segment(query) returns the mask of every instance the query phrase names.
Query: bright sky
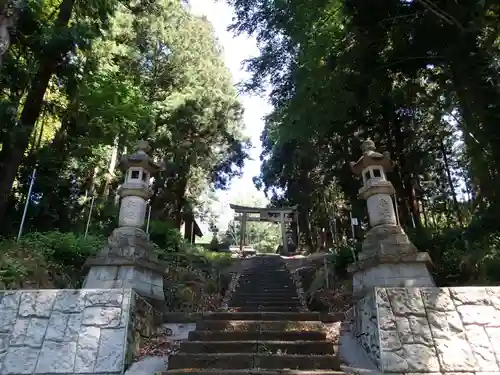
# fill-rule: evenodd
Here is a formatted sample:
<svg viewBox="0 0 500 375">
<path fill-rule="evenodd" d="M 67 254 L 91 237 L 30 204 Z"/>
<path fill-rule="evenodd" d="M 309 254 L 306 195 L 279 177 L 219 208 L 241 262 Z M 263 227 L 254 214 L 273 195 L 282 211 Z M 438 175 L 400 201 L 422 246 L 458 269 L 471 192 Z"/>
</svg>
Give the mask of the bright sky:
<svg viewBox="0 0 500 375">
<path fill-rule="evenodd" d="M 251 178 L 260 174 L 260 165 L 259 156 L 261 152 L 260 135 L 264 127 L 263 117 L 270 112 L 272 108 L 267 99 L 256 96 L 242 95 L 240 99 L 245 109 L 244 120 L 246 134 L 250 137 L 254 146 L 251 155 L 253 160 L 247 161 L 242 179 L 233 181 L 230 191 L 217 193 L 221 203 L 217 210 L 221 217 L 218 227 L 222 230 L 226 228 L 233 215 L 232 211 L 229 207 L 230 202 L 245 196 L 259 195 L 263 196 L 263 192 L 258 194 Z M 249 75 L 242 67 L 242 62 L 248 58 L 260 54 L 254 37 L 240 36 L 236 37 L 232 32 L 227 31 L 228 26 L 232 23 L 233 9 L 222 0 L 189 0 L 192 12 L 197 15 L 204 15 L 213 25 L 216 37 L 223 48 L 223 59 L 231 72 L 235 83 L 248 79 Z M 205 232 L 204 228 L 200 228 Z"/>
</svg>

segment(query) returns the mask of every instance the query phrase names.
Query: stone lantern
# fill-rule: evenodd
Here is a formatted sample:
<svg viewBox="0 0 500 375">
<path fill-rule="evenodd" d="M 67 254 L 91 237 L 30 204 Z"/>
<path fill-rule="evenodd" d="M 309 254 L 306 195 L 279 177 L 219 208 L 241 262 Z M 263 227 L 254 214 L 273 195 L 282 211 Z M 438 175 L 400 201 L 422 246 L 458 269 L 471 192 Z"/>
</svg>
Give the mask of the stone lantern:
<svg viewBox="0 0 500 375">
<path fill-rule="evenodd" d="M 125 180 L 118 192 L 121 199 L 118 226 L 109 237 L 107 245 L 100 250 L 97 257 L 90 259 L 86 262 L 86 267 L 90 268 L 82 288 L 102 289 L 125 288 L 132 288 L 140 295 L 154 301 L 164 301 L 163 281 L 164 269 L 160 264 L 147 235 L 142 228 L 145 222 L 147 201 L 152 195 L 150 184 L 151 175 L 159 170 L 160 166 L 153 161 L 149 154 L 150 148 L 147 142 L 140 141 L 134 154 L 123 157 L 119 165 L 125 172 Z"/>
<path fill-rule="evenodd" d="M 153 161 L 149 155 L 151 149 L 148 143 L 144 141 L 138 141 L 137 151 L 134 154 L 123 157 L 120 163 L 121 169 L 125 171 L 125 180 L 118 193 L 121 198 L 119 218 L 119 227 L 126 227 L 143 228 L 145 221 L 147 202 L 153 193 L 150 187 L 150 183 L 151 175 L 160 170 L 160 166 Z"/>
<path fill-rule="evenodd" d="M 386 179 L 386 171 L 392 171 L 392 165 L 388 152 L 383 154 L 376 152 L 374 143 L 370 140 L 365 140 L 362 145 L 363 156 L 356 162 L 351 162 L 351 167 L 354 174 L 362 176 L 363 185 L 359 191 L 359 197 L 367 201 L 367 205 L 370 224 L 371 228 L 380 225 L 396 225 L 397 222 L 391 196 L 394 195 L 395 190 L 391 182 Z"/>
<path fill-rule="evenodd" d="M 430 260 L 428 253 L 418 251 L 412 243 L 397 221 L 392 198 L 395 190 L 391 182 L 387 180 L 386 173 L 392 169 L 392 164 L 389 153 L 380 153 L 376 151 L 374 142 L 368 139 L 363 142 L 362 147 L 363 154 L 358 161 L 350 163 L 353 173 L 362 177 L 363 185 L 359 191 L 359 197 L 367 201 L 368 216 L 371 228 L 368 232 L 362 246 L 362 250 L 358 255 L 358 261 L 350 265 L 348 269 L 353 275 L 353 290 L 355 295 L 363 295 L 370 289 L 377 286 L 384 287 L 406 287 L 412 286 L 419 287 L 435 285 L 427 267 Z"/>
</svg>

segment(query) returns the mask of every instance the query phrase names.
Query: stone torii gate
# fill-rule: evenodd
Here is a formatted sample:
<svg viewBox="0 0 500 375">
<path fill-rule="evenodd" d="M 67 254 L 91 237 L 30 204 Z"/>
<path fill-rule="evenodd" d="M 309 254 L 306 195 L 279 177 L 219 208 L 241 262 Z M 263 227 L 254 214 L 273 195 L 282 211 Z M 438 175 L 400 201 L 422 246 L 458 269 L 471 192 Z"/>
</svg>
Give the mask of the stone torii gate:
<svg viewBox="0 0 500 375">
<path fill-rule="evenodd" d="M 284 251 L 288 253 L 288 243 L 287 238 L 286 223 L 291 223 L 293 222 L 297 223 L 297 233 L 298 231 L 298 221 L 296 216 L 296 212 L 298 207 L 297 205 L 289 207 L 279 208 L 260 208 L 236 205 L 237 204 L 230 204 L 230 208 L 234 210 L 236 214 L 234 219 L 241 222 L 240 239 L 240 251 L 242 251 L 245 243 L 246 226 L 247 222 L 255 221 L 262 222 L 279 222 L 281 227 L 282 241 Z"/>
</svg>

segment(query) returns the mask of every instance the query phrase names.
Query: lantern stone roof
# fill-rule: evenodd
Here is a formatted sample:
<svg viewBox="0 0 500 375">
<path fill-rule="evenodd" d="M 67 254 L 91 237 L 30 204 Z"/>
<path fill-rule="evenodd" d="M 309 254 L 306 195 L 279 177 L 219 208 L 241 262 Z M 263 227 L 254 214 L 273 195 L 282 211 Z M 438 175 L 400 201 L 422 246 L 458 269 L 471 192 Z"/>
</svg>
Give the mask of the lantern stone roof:
<svg viewBox="0 0 500 375">
<path fill-rule="evenodd" d="M 392 171 L 392 163 L 390 159 L 390 155 L 388 152 L 380 153 L 376 151 L 375 145 L 373 141 L 368 139 L 363 142 L 361 148 L 364 154 L 355 162 L 350 162 L 351 169 L 355 175 L 360 175 L 364 169 L 370 166 L 382 166 L 385 171 Z"/>
<path fill-rule="evenodd" d="M 120 161 L 120 167 L 124 170 L 134 166 L 141 167 L 147 170 L 152 173 L 154 173 L 162 169 L 162 166 L 154 161 L 150 155 L 152 149 L 147 141 L 140 140 L 137 144 L 136 150 L 133 154 L 129 155 L 123 156 Z"/>
</svg>

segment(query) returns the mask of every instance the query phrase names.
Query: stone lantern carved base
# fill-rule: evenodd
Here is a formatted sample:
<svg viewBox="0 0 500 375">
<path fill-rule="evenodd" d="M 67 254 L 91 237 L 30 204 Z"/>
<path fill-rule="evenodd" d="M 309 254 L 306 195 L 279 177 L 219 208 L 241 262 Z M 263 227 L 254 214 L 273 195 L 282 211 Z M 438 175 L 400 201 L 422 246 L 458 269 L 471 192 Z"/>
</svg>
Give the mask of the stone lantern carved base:
<svg viewBox="0 0 500 375">
<path fill-rule="evenodd" d="M 425 252 L 418 252 L 417 248 L 413 245 L 401 227 L 397 225 L 382 225 L 373 228 L 369 231 L 362 245 L 362 250 L 358 256 L 359 260 L 348 267 L 348 271 L 353 274 L 353 291 L 355 296 L 362 296 L 374 287 L 431 287 L 436 286 L 427 267 L 431 262 L 429 254 Z"/>
<path fill-rule="evenodd" d="M 101 289 L 131 288 L 141 296 L 159 301 L 165 301 L 163 286 L 164 269 L 159 263 L 157 255 L 153 252 L 153 244 L 149 241 L 145 232 L 140 229 L 131 227 L 122 227 L 114 230 L 108 239 L 107 245 L 102 248 L 96 257 L 89 259 L 84 266 L 89 271 L 82 288 Z"/>
<path fill-rule="evenodd" d="M 414 254 L 418 252 L 417 248 L 412 244 L 407 235 L 399 225 L 381 225 L 372 228 L 367 234 L 362 246 L 362 251 L 359 255 L 359 260 L 363 260 L 371 258 L 375 256 L 388 256 L 392 255 L 397 256 L 405 254 Z"/>
</svg>

